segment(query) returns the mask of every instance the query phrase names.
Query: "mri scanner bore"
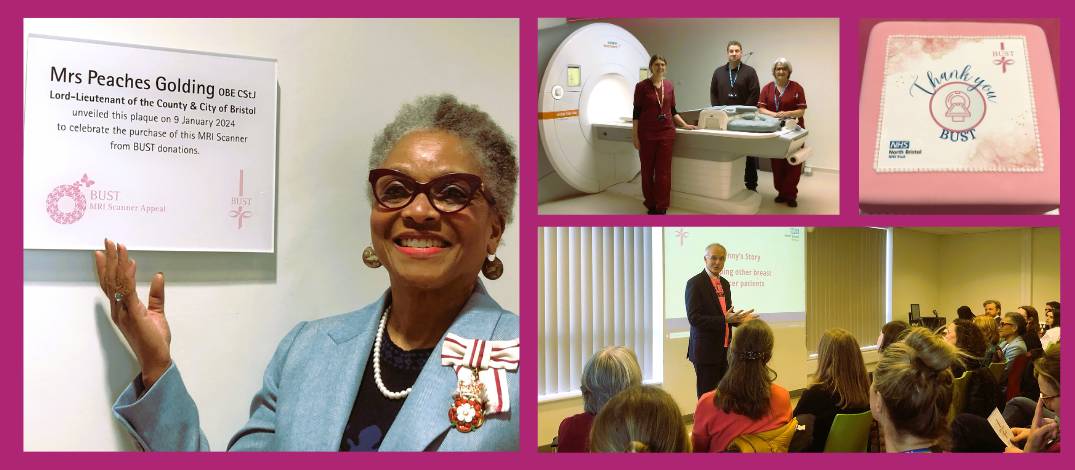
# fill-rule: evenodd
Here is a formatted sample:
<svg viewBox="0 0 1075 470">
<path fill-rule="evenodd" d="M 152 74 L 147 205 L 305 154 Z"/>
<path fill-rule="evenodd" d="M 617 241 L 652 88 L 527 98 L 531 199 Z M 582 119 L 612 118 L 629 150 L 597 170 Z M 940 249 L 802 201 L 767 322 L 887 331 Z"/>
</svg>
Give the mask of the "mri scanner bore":
<svg viewBox="0 0 1075 470">
<path fill-rule="evenodd" d="M 620 26 L 599 23 L 585 26 L 571 33 L 553 52 L 541 81 L 541 98 L 539 106 L 539 133 L 541 144 L 554 169 L 567 184 L 581 192 L 596 193 L 634 178 L 640 169 L 637 153 L 632 144 L 632 107 L 634 83 L 648 78 L 649 54 L 637 38 Z M 793 164 L 800 164 L 809 158 L 810 150 L 805 144 L 808 131 L 791 120 L 783 121 L 760 114 L 754 106 L 724 106 L 679 112 L 687 123 L 699 126 L 697 130 L 677 128 L 672 163 L 672 206 L 707 213 L 753 214 L 758 212 L 762 198 L 758 193 L 744 189 L 740 182 L 745 168 L 745 155 L 784 159 Z"/>
</svg>

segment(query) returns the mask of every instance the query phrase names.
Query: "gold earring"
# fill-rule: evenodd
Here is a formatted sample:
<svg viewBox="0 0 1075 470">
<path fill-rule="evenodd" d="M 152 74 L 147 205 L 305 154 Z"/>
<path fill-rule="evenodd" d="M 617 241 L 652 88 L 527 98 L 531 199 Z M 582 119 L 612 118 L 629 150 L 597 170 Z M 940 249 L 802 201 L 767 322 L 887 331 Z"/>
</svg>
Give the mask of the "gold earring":
<svg viewBox="0 0 1075 470">
<path fill-rule="evenodd" d="M 362 254 L 362 259 L 364 263 L 367 267 L 375 269 L 381 267 L 382 265 L 375 251 L 371 246 L 367 246 L 364 250 Z"/>
<path fill-rule="evenodd" d="M 492 259 L 486 258 L 482 266 L 482 272 L 485 277 L 490 280 L 495 280 L 501 277 L 503 273 L 503 262 L 494 254 Z"/>
</svg>

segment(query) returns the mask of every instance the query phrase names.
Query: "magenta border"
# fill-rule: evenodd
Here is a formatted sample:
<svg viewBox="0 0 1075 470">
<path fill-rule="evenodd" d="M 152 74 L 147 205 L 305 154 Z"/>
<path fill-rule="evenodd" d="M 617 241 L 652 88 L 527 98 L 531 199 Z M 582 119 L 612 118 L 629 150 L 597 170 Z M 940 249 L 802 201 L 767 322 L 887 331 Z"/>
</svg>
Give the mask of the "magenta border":
<svg viewBox="0 0 1075 470">
<path fill-rule="evenodd" d="M 1060 24 L 1068 21 L 1073 7 L 1051 0 L 952 2 L 913 0 L 893 2 L 863 2 L 856 0 L 821 0 L 767 4 L 740 2 L 731 7 L 723 2 L 655 3 L 636 0 L 606 0 L 511 3 L 488 0 L 383 2 L 311 1 L 274 4 L 249 0 L 227 2 L 196 0 L 180 2 L 83 2 L 56 0 L 49 2 L 5 2 L 3 21 L 4 50 L 3 133 L 16 156 L 1 177 L 0 191 L 6 196 L 4 219 L 21 222 L 22 150 L 22 87 L 18 79 L 23 76 L 22 17 L 373 17 L 473 18 L 514 17 L 520 18 L 520 211 L 518 219 L 522 256 L 520 295 L 524 362 L 536 357 L 536 229 L 540 226 L 589 225 L 616 226 L 1061 226 L 1061 265 L 1070 266 L 1075 247 L 1071 216 L 859 216 L 857 206 L 858 101 L 864 42 L 871 26 L 879 20 L 912 15 L 955 19 L 979 14 L 986 21 L 1012 21 L 996 17 L 1014 14 L 1046 20 L 1014 20 L 1044 25 L 1059 77 L 1072 76 L 1070 61 L 1059 63 L 1059 49 L 1072 50 L 1070 35 L 1060 38 Z M 773 215 L 737 216 L 672 215 L 659 218 L 640 216 L 537 216 L 536 205 L 537 85 L 537 17 L 669 17 L 840 17 L 840 110 L 841 214 L 824 216 Z M 14 303 L 2 345 L 4 374 L 10 384 L 2 392 L 3 461 L 14 468 L 188 469 L 192 464 L 208 468 L 293 468 L 299 465 L 349 469 L 363 464 L 387 468 L 474 467 L 525 469 L 584 468 L 650 469 L 666 465 L 751 465 L 827 469 L 851 466 L 906 469 L 910 465 L 938 468 L 959 465 L 990 467 L 998 465 L 1057 466 L 1070 459 L 1062 455 L 995 456 L 991 455 L 699 455 L 557 455 L 536 453 L 536 367 L 522 366 L 520 452 L 512 453 L 350 455 L 333 453 L 214 454 L 50 453 L 22 452 L 23 329 L 21 223 L 3 232 L 2 297 Z M 1061 208 L 1071 205 L 1071 190 L 1061 189 Z M 1062 283 L 1062 297 L 1070 297 L 1072 282 Z M 1065 150 L 1072 144 L 1066 134 L 1060 143 Z M 1072 172 L 1067 164 L 1062 169 L 1063 180 Z"/>
</svg>

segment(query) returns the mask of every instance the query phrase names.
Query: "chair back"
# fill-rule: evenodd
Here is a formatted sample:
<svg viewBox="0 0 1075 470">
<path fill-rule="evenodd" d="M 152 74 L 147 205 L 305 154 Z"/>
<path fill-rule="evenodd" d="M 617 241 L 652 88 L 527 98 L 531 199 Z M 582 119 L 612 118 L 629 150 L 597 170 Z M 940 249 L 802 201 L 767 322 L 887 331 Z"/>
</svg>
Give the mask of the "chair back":
<svg viewBox="0 0 1075 470">
<path fill-rule="evenodd" d="M 951 423 L 958 414 L 963 412 L 965 408 L 967 399 L 967 391 L 969 380 L 971 375 L 971 371 L 965 371 L 962 376 L 953 380 L 953 388 L 952 399 L 948 416 L 948 422 Z"/>
<path fill-rule="evenodd" d="M 1027 366 L 1030 360 L 1029 354 L 1023 354 L 1013 359 L 1011 367 L 1009 370 L 1006 384 L 1005 403 L 1015 397 L 1021 396 L 1021 385 L 1023 373 Z"/>
<path fill-rule="evenodd" d="M 993 377 L 996 383 L 1000 384 L 1003 377 L 1005 362 L 995 362 L 990 364 L 989 365 L 989 370 Z"/>
<path fill-rule="evenodd" d="M 787 424 L 768 431 L 752 434 L 747 434 L 739 436 L 730 443 L 726 451 L 732 452 L 753 453 L 786 453 L 798 427 L 798 421 L 793 417 Z"/>
<path fill-rule="evenodd" d="M 873 420 L 870 410 L 862 413 L 852 414 L 836 414 L 825 443 L 824 452 L 866 452 L 869 443 L 870 429 Z"/>
</svg>

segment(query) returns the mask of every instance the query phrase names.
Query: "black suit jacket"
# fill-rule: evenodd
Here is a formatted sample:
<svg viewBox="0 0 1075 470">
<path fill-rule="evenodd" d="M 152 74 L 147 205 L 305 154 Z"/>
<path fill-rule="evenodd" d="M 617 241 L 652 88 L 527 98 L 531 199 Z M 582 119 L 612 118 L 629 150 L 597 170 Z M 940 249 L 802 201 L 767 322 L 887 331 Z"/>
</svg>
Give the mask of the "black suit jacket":
<svg viewBox="0 0 1075 470">
<path fill-rule="evenodd" d="M 718 67 L 714 72 L 711 79 L 710 97 L 712 106 L 725 105 L 734 105 L 757 106 L 760 98 L 760 86 L 758 77 L 754 68 L 748 65 L 741 63 L 737 73 L 734 89 L 737 95 L 736 99 L 729 99 L 728 94 L 732 88 L 729 76 L 728 64 Z"/>
<path fill-rule="evenodd" d="M 718 364 L 726 361 L 725 334 L 725 316 L 707 271 L 703 271 L 689 280 L 686 285 L 685 300 L 688 320 L 691 326 L 687 357 L 693 364 Z M 730 312 L 733 306 L 729 281 L 720 276 L 720 280 L 725 296 L 726 304 Z"/>
</svg>

